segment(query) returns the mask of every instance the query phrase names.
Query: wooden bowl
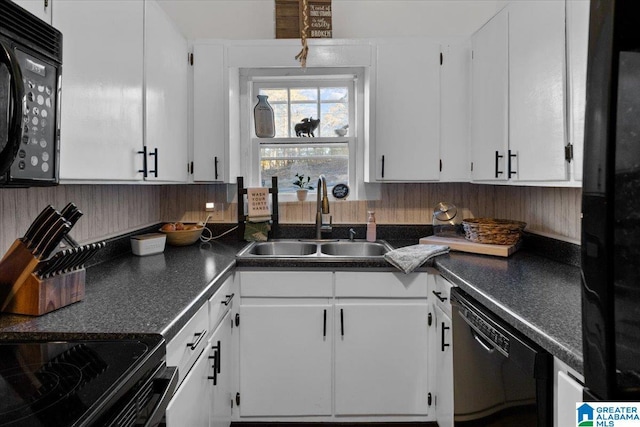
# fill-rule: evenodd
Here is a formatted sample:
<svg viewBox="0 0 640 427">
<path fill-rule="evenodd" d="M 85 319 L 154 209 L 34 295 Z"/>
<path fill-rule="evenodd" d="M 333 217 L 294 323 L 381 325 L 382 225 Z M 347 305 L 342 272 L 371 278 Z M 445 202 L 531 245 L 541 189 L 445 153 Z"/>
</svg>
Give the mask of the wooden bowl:
<svg viewBox="0 0 640 427">
<path fill-rule="evenodd" d="M 174 231 L 158 230 L 166 235 L 166 243 L 170 245 L 177 246 L 185 246 L 190 245 L 198 241 L 202 233 L 204 227 L 194 224 L 185 224 L 185 227 L 195 227 L 191 229 L 176 230 Z"/>
</svg>

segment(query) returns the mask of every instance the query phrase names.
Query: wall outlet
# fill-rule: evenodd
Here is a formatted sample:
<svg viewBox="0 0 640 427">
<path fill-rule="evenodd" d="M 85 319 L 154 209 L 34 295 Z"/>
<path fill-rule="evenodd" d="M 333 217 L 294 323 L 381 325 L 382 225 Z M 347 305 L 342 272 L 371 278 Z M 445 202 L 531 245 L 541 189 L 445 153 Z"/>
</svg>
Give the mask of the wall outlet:
<svg viewBox="0 0 640 427">
<path fill-rule="evenodd" d="M 210 216 L 210 222 L 222 222 L 224 219 L 224 203 L 216 202 L 205 202 L 205 210 Z"/>
</svg>

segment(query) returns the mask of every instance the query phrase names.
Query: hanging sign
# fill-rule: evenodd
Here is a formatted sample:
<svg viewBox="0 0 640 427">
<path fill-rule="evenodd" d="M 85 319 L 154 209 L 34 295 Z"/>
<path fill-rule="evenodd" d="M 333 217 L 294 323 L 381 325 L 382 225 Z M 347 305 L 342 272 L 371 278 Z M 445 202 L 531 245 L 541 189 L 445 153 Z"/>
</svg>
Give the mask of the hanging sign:
<svg viewBox="0 0 640 427">
<path fill-rule="evenodd" d="M 332 38 L 332 9 L 331 0 L 307 0 L 308 4 L 307 10 L 308 18 L 307 38 Z M 301 6 L 301 23 L 304 18 L 302 14 L 302 3 Z M 302 24 L 300 28 L 304 28 Z"/>
<path fill-rule="evenodd" d="M 275 8 L 276 24 L 275 33 L 277 39 L 296 38 L 302 38 L 303 33 L 305 26 L 305 16 L 307 17 L 306 24 L 306 38 L 332 38 L 332 7 L 331 0 L 275 0 Z M 305 11 L 305 3 L 306 5 L 306 14 Z"/>
</svg>

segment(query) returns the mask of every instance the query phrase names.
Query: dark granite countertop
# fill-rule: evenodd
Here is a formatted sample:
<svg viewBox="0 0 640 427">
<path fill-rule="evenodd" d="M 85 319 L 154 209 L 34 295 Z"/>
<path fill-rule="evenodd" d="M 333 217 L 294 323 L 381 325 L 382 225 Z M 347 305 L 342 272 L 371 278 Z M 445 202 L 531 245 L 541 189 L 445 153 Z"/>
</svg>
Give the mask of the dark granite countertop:
<svg viewBox="0 0 640 427">
<path fill-rule="evenodd" d="M 461 288 L 483 305 L 526 336 L 577 371 L 581 373 L 583 368 L 582 345 L 580 268 L 557 262 L 526 252 L 519 252 L 508 258 L 503 258 L 457 252 L 452 253 L 436 258 L 434 264 L 442 276 Z"/>
<path fill-rule="evenodd" d="M 184 247 L 166 246 L 164 253 L 142 257 L 127 254 L 87 269 L 85 297 L 82 301 L 38 317 L 4 314 L 0 315 L 0 339 L 33 339 L 112 338 L 116 336 L 132 336 L 150 334 L 161 334 L 169 341 L 197 310 L 204 303 L 210 298 L 228 275 L 232 273 L 235 262 L 235 254 L 244 246 L 245 242 L 224 241 L 198 244 Z"/>
<path fill-rule="evenodd" d="M 167 246 L 164 253 L 146 257 L 127 255 L 119 256 L 87 269 L 86 294 L 83 301 L 39 317 L 35 317 L 0 314 L 0 339 L 44 339 L 99 338 L 159 334 L 170 340 L 199 308 L 208 300 L 236 266 L 235 254 L 247 244 L 232 238 L 221 241 L 184 247 Z M 580 299 L 580 271 L 578 267 L 558 262 L 522 250 L 508 259 L 455 252 L 437 258 L 427 265 L 437 267 L 441 274 L 532 340 L 579 372 L 582 372 L 581 318 Z M 350 263 L 347 268 L 335 263 L 314 265 L 304 264 L 310 268 L 352 269 L 357 268 L 395 271 L 385 260 Z M 381 236 L 396 248 L 418 243 L 414 236 L 399 236 L 395 239 Z M 241 263 L 240 267 L 259 267 Z"/>
</svg>

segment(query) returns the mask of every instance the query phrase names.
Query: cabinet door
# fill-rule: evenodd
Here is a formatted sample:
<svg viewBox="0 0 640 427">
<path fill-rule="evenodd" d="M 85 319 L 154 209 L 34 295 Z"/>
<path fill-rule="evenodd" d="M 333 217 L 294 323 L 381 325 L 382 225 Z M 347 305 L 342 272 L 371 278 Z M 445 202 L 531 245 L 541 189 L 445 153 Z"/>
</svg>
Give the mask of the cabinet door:
<svg viewBox="0 0 640 427">
<path fill-rule="evenodd" d="M 212 403 L 210 421 L 209 425 L 212 427 L 228 427 L 231 422 L 231 333 L 231 315 L 229 311 L 221 321 L 219 326 L 213 335 L 209 344 L 209 350 L 213 359 L 213 369 L 217 371 L 211 375 L 215 377 L 212 384 Z"/>
<path fill-rule="evenodd" d="M 573 158 L 571 162 L 573 180 L 582 181 L 585 114 L 587 61 L 589 28 L 590 2 L 587 0 L 568 0 L 566 5 L 567 17 L 567 43 L 568 73 L 567 77 L 570 103 L 569 118 L 569 141 L 573 146 Z"/>
<path fill-rule="evenodd" d="M 159 181 L 185 182 L 188 176 L 187 92 L 188 52 L 186 39 L 155 1 L 147 0 L 145 4 L 145 140 L 148 158 L 148 180 Z"/>
<path fill-rule="evenodd" d="M 565 71 L 565 5 L 563 1 L 523 1 L 512 1 L 509 5 L 509 142 L 511 157 L 511 178 L 520 181 L 558 181 L 567 179 L 567 163 L 565 159 L 565 120 L 566 114 L 564 81 Z"/>
<path fill-rule="evenodd" d="M 331 359 L 332 352 L 331 335 L 331 306 L 327 304 L 310 304 L 308 305 L 241 305 L 239 333 L 240 337 L 240 391 L 241 395 L 240 416 L 276 416 L 331 415 L 332 378 Z"/>
<path fill-rule="evenodd" d="M 472 36 L 471 143 L 472 179 L 476 181 L 497 180 L 507 180 L 507 175 L 505 170 L 508 145 L 508 87 L 509 81 L 508 58 L 508 14 L 506 10 L 502 10 Z"/>
<path fill-rule="evenodd" d="M 435 358 L 434 364 L 435 380 L 434 388 L 436 391 L 436 417 L 439 427 L 453 427 L 453 364 L 451 319 L 439 306 L 434 306 L 435 316 L 436 347 L 433 351 Z"/>
<path fill-rule="evenodd" d="M 398 41 L 386 40 L 380 41 L 377 47 L 375 133 L 375 159 L 376 181 L 431 181 L 439 179 L 440 109 L 440 45 L 424 39 L 417 38 Z"/>
<path fill-rule="evenodd" d="M 584 386 L 571 377 L 565 372 L 559 371 L 557 374 L 557 386 L 555 395 L 557 414 L 556 426 L 570 426 L 576 424 L 576 403 L 583 401 L 583 392 Z"/>
<path fill-rule="evenodd" d="M 117 180 L 130 181 L 141 180 L 143 159 L 138 153 L 143 147 L 143 22 L 144 4 L 142 0 L 122 1 L 92 1 L 56 0 L 53 25 L 64 34 L 62 86 L 64 88 L 61 105 L 60 180 Z"/>
<path fill-rule="evenodd" d="M 224 46 L 216 44 L 196 44 L 193 49 L 194 53 L 193 77 L 194 93 L 193 119 L 194 123 L 194 151 L 193 160 L 194 166 L 193 177 L 194 181 L 228 181 L 228 159 L 226 147 L 227 142 L 225 121 L 226 115 L 225 102 L 229 100 L 224 91 Z"/>
<path fill-rule="evenodd" d="M 168 405 L 165 413 L 166 427 L 194 426 L 209 426 L 212 390 L 212 379 L 208 378 L 213 375 L 213 360 L 209 358 L 209 353 L 206 349 L 200 355 L 193 367 L 189 372 L 175 393 Z"/>
<path fill-rule="evenodd" d="M 440 148 L 442 163 L 440 175 L 440 181 L 447 182 L 469 182 L 470 176 L 469 144 L 470 140 L 469 126 L 463 125 L 469 123 L 470 117 L 470 75 L 471 51 L 470 40 L 462 42 L 452 43 L 442 46 L 443 54 L 443 63 L 441 69 L 441 129 Z"/>
<path fill-rule="evenodd" d="M 335 306 L 335 415 L 424 415 L 429 412 L 428 403 L 428 307 L 426 302 L 370 303 L 355 303 L 341 302 Z"/>
<path fill-rule="evenodd" d="M 52 24 L 52 14 L 51 10 L 52 0 L 12 0 L 17 4 L 35 16 L 49 24 Z"/>
</svg>

